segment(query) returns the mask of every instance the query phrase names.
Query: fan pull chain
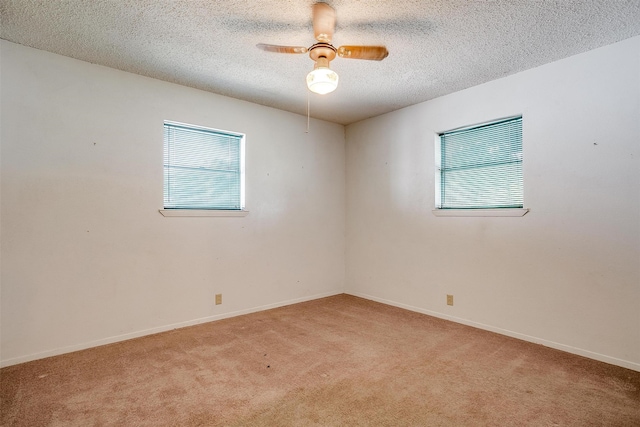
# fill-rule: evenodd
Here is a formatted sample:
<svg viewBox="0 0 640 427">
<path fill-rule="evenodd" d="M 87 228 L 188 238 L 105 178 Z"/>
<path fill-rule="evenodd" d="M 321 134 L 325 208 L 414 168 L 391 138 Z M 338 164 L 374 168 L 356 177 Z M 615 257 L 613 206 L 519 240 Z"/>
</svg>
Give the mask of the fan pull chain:
<svg viewBox="0 0 640 427">
<path fill-rule="evenodd" d="M 309 133 L 310 123 L 310 95 L 308 89 L 307 92 L 307 127 L 305 133 Z"/>
</svg>

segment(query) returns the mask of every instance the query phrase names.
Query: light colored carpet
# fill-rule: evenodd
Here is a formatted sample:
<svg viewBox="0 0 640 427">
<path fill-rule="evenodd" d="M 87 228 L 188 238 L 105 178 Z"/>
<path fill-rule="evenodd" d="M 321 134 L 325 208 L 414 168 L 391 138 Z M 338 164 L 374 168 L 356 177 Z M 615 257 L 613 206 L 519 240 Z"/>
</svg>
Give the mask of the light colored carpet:
<svg viewBox="0 0 640 427">
<path fill-rule="evenodd" d="M 178 330 L 0 369 L 1 426 L 640 426 L 640 373 L 477 329 L 346 295 L 340 295 Z"/>
</svg>

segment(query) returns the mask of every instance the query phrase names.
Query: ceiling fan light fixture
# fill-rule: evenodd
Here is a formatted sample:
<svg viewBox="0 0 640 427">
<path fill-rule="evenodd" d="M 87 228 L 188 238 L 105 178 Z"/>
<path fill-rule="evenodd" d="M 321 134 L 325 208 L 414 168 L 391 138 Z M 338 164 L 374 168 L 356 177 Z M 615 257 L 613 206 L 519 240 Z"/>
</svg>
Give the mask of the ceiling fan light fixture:
<svg viewBox="0 0 640 427">
<path fill-rule="evenodd" d="M 329 69 L 329 63 L 338 56 L 344 58 L 380 61 L 387 57 L 389 53 L 385 46 L 347 45 L 337 48 L 332 45 L 332 38 L 335 30 L 336 18 L 335 10 L 329 5 L 323 1 L 318 1 L 312 7 L 312 21 L 315 38 L 317 42 L 308 48 L 301 46 L 285 46 L 259 43 L 256 47 L 268 52 L 291 54 L 297 54 L 308 53 L 310 58 L 315 62 L 314 70 L 309 73 L 306 78 L 308 89 L 314 93 L 325 94 L 332 92 L 338 87 L 338 74 Z"/>
<path fill-rule="evenodd" d="M 316 63 L 315 62 L 314 70 L 309 73 L 306 78 L 308 89 L 314 93 L 325 94 L 332 92 L 337 88 L 339 76 L 329 68 L 329 62 L 325 57 L 320 57 Z"/>
</svg>

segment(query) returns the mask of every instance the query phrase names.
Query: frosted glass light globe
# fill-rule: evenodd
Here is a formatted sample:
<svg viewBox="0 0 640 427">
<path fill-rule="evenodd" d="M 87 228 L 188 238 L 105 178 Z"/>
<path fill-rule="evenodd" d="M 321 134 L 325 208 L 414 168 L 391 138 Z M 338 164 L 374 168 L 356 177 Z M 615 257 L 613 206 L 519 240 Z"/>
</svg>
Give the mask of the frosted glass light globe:
<svg viewBox="0 0 640 427">
<path fill-rule="evenodd" d="M 326 94 L 336 90 L 338 83 L 338 74 L 327 67 L 317 67 L 307 75 L 307 85 L 310 91 L 320 94 Z"/>
</svg>

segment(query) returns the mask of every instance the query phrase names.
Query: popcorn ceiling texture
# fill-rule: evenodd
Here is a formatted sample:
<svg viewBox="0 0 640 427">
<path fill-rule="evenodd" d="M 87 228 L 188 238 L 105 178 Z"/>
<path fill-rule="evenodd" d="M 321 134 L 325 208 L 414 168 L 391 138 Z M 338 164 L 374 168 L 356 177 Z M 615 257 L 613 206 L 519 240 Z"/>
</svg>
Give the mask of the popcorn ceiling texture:
<svg viewBox="0 0 640 427">
<path fill-rule="evenodd" d="M 337 47 L 344 44 L 385 44 L 391 54 L 382 62 L 335 59 L 330 66 L 340 75 L 340 85 L 334 93 L 324 96 L 310 94 L 312 117 L 347 124 L 421 102 L 631 37 L 640 35 L 640 0 L 517 0 L 495 1 L 443 0 L 367 1 L 338 0 L 327 2 L 336 9 L 338 22 L 333 44 Z M 250 1 L 226 0 L 69 0 L 63 1 L 5 0 L 0 3 L 0 37 L 9 41 L 82 60 L 305 115 L 308 97 L 304 77 L 314 66 L 308 55 L 286 55 L 263 52 L 254 46 L 258 43 L 311 46 L 314 42 L 311 20 L 312 1 L 274 0 Z"/>
</svg>

